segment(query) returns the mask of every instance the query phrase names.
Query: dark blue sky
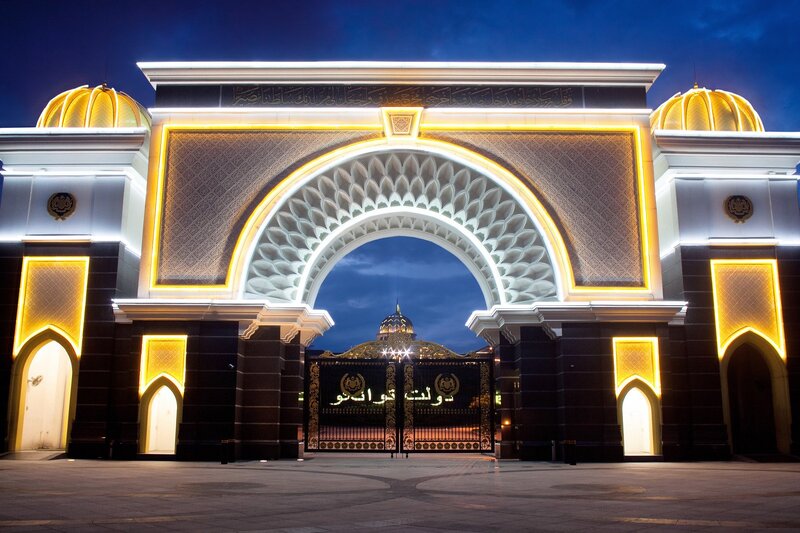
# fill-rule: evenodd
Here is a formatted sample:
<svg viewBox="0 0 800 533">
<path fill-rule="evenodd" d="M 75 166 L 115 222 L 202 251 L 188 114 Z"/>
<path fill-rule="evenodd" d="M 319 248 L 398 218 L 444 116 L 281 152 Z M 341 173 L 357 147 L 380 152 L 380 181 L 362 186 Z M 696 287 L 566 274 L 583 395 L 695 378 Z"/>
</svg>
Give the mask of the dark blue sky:
<svg viewBox="0 0 800 533">
<path fill-rule="evenodd" d="M 768 131 L 800 131 L 800 31 L 800 1 L 727 0 L 662 2 L 569 0 L 560 2 L 463 0 L 451 1 L 237 1 L 62 1 L 0 0 L 2 47 L 0 65 L 0 127 L 33 126 L 46 102 L 59 92 L 83 84 L 107 83 L 128 93 L 148 107 L 153 101 L 153 91 L 134 63 L 158 60 L 351 60 L 628 61 L 665 63 L 668 67 L 650 91 L 648 101 L 653 108 L 673 94 L 691 87 L 696 69 L 699 84 L 734 91 L 748 98 L 760 113 Z M 462 325 L 471 310 L 484 304 L 476 283 L 456 259 L 426 242 L 405 239 L 377 241 L 352 253 L 327 278 L 317 304 L 330 310 L 339 325 L 315 344 L 340 349 L 374 336 L 377 323 L 391 310 L 396 295 L 423 335 L 463 351 L 479 344 Z M 406 275 L 432 268 L 451 275 L 445 278 Z"/>
<path fill-rule="evenodd" d="M 413 321 L 418 338 L 439 342 L 458 352 L 464 352 L 478 348 L 485 344 L 467 329 L 463 324 L 474 309 L 485 309 L 485 302 L 477 282 L 464 265 L 452 254 L 432 243 L 414 238 L 394 237 L 365 244 L 344 257 L 334 268 L 323 283 L 314 307 L 327 309 L 334 319 L 337 325 L 314 343 L 313 347 L 342 351 L 357 343 L 375 338 L 380 321 L 394 310 L 396 300 L 400 303 L 401 311 Z"/>
<path fill-rule="evenodd" d="M 2 47 L 0 95 L 0 127 L 33 125 L 46 102 L 58 92 L 84 83 L 97 84 L 106 79 L 110 85 L 128 92 L 147 106 L 153 102 L 153 92 L 134 63 L 145 60 L 401 60 L 615 61 L 664 62 L 668 67 L 650 92 L 650 105 L 654 107 L 674 93 L 691 87 L 695 66 L 700 85 L 731 90 L 749 98 L 761 114 L 767 130 L 800 130 L 800 64 L 798 60 L 800 4 L 797 0 L 778 2 L 751 0 L 700 0 L 667 2 L 567 0 L 562 2 L 461 0 L 453 1 L 267 1 L 172 1 L 0 0 Z"/>
</svg>

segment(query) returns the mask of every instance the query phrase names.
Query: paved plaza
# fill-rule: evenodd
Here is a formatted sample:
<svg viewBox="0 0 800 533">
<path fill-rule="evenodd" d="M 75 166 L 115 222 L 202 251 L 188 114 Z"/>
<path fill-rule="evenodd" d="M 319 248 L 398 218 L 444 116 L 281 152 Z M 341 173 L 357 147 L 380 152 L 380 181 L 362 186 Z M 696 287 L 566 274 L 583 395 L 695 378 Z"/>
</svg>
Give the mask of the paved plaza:
<svg viewBox="0 0 800 533">
<path fill-rule="evenodd" d="M 690 463 L 557 464 L 496 461 L 489 456 L 427 455 L 392 458 L 381 455 L 317 455 L 301 461 L 248 462 L 225 465 L 207 463 L 76 461 L 61 459 L 46 461 L 0 460 L 0 528 L 12 531 L 49 530 L 65 531 L 146 530 L 150 529 L 204 531 L 282 531 L 304 533 L 335 531 L 567 531 L 590 530 L 629 531 L 650 529 L 709 530 L 800 529 L 800 464 L 767 464 L 736 462 Z"/>
</svg>

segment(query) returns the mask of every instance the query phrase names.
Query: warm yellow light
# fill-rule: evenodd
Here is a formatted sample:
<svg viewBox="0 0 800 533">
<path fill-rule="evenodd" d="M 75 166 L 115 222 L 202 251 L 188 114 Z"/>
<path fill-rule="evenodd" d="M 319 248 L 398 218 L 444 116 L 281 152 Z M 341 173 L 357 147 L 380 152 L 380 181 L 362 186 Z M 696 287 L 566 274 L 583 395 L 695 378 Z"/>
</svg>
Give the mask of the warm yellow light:
<svg viewBox="0 0 800 533">
<path fill-rule="evenodd" d="M 185 386 L 187 335 L 143 335 L 142 340 L 139 393 L 141 397 L 152 383 L 162 376 L 173 382 L 182 394 Z"/>
<path fill-rule="evenodd" d="M 158 284 L 158 260 L 160 249 L 166 155 L 169 136 L 171 131 L 261 130 L 270 131 L 317 130 L 350 130 L 381 131 L 381 125 L 347 124 L 222 124 L 182 125 L 166 124 L 161 127 L 160 135 L 159 152 L 155 183 L 155 208 L 152 214 L 152 241 L 150 245 L 150 289 L 165 289 L 180 292 L 213 292 L 230 289 L 232 284 L 232 274 L 238 266 L 237 260 L 240 256 L 243 242 L 242 235 L 246 235 L 259 211 L 258 207 L 250 214 L 236 243 L 228 268 L 224 284 L 190 285 Z M 268 193 L 267 198 L 273 197 L 286 188 L 292 181 L 292 176 L 303 175 L 320 160 L 331 160 L 341 153 L 347 152 L 348 146 L 333 151 L 303 165 L 281 181 Z M 264 199 L 259 206 L 268 201 Z"/>
<path fill-rule="evenodd" d="M 677 93 L 658 107 L 651 117 L 652 129 L 704 131 L 752 131 L 761 132 L 765 131 L 760 117 L 748 100 L 738 95 L 725 91 L 702 88 L 696 86 L 685 93 Z"/>
<path fill-rule="evenodd" d="M 773 259 L 716 259 L 710 261 L 718 357 L 722 359 L 731 343 L 744 334 L 751 332 L 759 336 L 771 344 L 782 359 L 786 360 L 786 350 L 777 260 Z"/>
<path fill-rule="evenodd" d="M 398 137 L 361 141 L 331 151 L 299 167 L 271 189 L 250 214 L 237 238 L 223 284 L 192 284 L 182 285 L 158 283 L 158 264 L 160 248 L 166 152 L 170 130 L 214 131 L 219 130 L 379 130 L 385 125 L 341 124 L 165 124 L 161 127 L 158 162 L 154 170 L 152 195 L 155 199 L 154 209 L 150 212 L 148 224 L 152 229 L 149 259 L 149 290 L 173 294 L 224 293 L 233 297 L 244 275 L 243 269 L 247 259 L 244 255 L 256 238 L 258 229 L 276 203 L 292 186 L 317 169 L 336 160 L 361 151 L 381 146 L 396 145 Z M 494 161 L 472 150 L 443 141 L 411 137 L 403 140 L 411 147 L 432 148 L 440 152 L 451 153 L 472 161 L 504 179 L 528 206 L 542 225 L 546 237 L 554 248 L 554 259 L 567 299 L 570 293 L 585 298 L 592 295 L 621 294 L 634 299 L 646 299 L 651 297 L 651 275 L 650 244 L 654 241 L 647 214 L 649 207 L 645 179 L 640 128 L 636 126 L 576 125 L 572 124 L 459 124 L 455 125 L 418 122 L 416 127 L 423 130 L 542 131 L 627 132 L 634 136 L 642 265 L 644 284 L 638 287 L 594 287 L 576 286 L 572 266 L 564 240 L 555 222 L 533 192 L 509 171 Z M 384 111 L 386 119 L 392 107 Z M 408 112 L 410 108 L 398 108 Z"/>
<path fill-rule="evenodd" d="M 381 109 L 381 113 L 384 129 L 384 133 L 387 138 L 393 138 L 412 139 L 418 137 L 419 133 L 420 123 L 423 108 L 386 107 Z"/>
<path fill-rule="evenodd" d="M 657 396 L 661 396 L 658 337 L 615 337 L 612 339 L 613 345 L 613 352 L 615 383 L 615 389 L 617 397 L 630 382 L 637 379 L 648 385 Z"/>
<path fill-rule="evenodd" d="M 44 331 L 51 330 L 71 344 L 78 358 L 81 353 L 89 270 L 89 257 L 81 256 L 57 257 L 24 257 L 17 311 L 13 349 L 13 354 L 15 358 L 27 342 Z"/>
<path fill-rule="evenodd" d="M 85 85 L 64 92 L 51 99 L 41 114 L 36 127 L 139 127 L 144 126 L 149 127 L 150 121 L 148 113 L 135 100 L 125 93 L 116 91 L 104 84 L 91 88 Z"/>
</svg>

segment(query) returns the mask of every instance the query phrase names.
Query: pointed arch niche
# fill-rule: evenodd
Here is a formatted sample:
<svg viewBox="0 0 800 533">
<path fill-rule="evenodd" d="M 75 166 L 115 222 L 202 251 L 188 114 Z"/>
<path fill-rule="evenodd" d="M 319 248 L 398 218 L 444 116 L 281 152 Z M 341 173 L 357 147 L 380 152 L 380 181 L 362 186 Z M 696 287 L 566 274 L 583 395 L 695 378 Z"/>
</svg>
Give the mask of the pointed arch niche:
<svg viewBox="0 0 800 533">
<path fill-rule="evenodd" d="M 31 338 L 21 347 L 14 360 L 12 368 L 12 379 L 10 395 L 9 448 L 13 451 L 45 449 L 65 450 L 69 441 L 69 434 L 75 415 L 77 392 L 79 359 L 71 343 L 53 330 L 47 329 Z"/>
<path fill-rule="evenodd" d="M 185 384 L 187 335 L 143 335 L 142 342 L 139 395 L 139 450 L 140 454 L 175 455 L 183 405 L 183 395 Z"/>
<path fill-rule="evenodd" d="M 67 449 L 76 404 L 79 362 L 82 346 L 90 258 L 85 256 L 27 256 L 23 258 L 14 334 L 12 376 L 9 404 L 9 448 L 14 451 L 36 449 Z"/>
<path fill-rule="evenodd" d="M 786 360 L 787 356 L 777 259 L 716 259 L 710 261 L 716 331 L 724 416 L 729 438 L 732 453 L 791 453 L 791 414 Z"/>
<path fill-rule="evenodd" d="M 624 455 L 629 457 L 661 456 L 661 391 L 658 344 L 658 337 L 614 337 L 613 342 L 613 351 L 618 418 L 621 427 Z"/>
</svg>

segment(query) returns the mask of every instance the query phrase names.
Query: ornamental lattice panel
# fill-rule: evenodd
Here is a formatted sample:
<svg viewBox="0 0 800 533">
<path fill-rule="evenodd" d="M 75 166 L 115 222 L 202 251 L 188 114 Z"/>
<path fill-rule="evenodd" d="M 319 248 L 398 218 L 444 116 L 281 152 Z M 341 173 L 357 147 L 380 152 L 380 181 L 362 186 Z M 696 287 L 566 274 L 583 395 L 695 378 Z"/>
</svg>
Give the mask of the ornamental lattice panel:
<svg viewBox="0 0 800 533">
<path fill-rule="evenodd" d="M 643 276 L 634 137 L 630 132 L 487 132 L 459 131 L 426 133 L 424 137 L 463 145 L 484 155 L 512 171 L 524 181 L 544 204 L 555 220 L 564 238 L 572 264 L 576 285 L 632 287 L 643 285 Z"/>
</svg>

